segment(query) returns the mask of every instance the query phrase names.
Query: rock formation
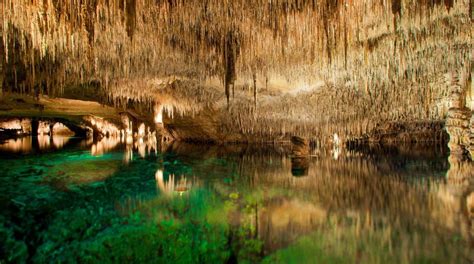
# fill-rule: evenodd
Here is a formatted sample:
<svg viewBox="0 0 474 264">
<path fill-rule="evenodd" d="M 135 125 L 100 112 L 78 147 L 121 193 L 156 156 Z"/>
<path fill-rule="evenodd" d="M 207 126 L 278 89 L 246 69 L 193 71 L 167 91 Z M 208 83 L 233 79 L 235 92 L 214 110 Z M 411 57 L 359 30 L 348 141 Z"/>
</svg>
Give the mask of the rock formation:
<svg viewBox="0 0 474 264">
<path fill-rule="evenodd" d="M 471 147 L 471 129 L 472 123 L 470 123 L 473 115 L 470 109 L 466 107 L 466 89 L 460 80 L 458 74 L 448 74 L 446 77 L 447 84 L 449 85 L 449 90 L 450 106 L 446 121 L 446 128 L 450 138 L 448 145 L 452 156 L 455 156 L 462 161 L 464 155 L 468 155 Z"/>
<path fill-rule="evenodd" d="M 466 90 L 472 87 L 466 86 L 458 74 L 448 74 L 446 79 L 449 86 L 450 107 L 446 121 L 446 128 L 450 138 L 448 146 L 450 150 L 450 154 L 449 159 L 450 167 L 447 173 L 447 188 L 449 197 L 454 201 L 458 201 L 457 213 L 463 216 L 464 220 L 460 225 L 465 229 L 463 233 L 472 239 L 474 234 L 469 228 L 474 222 L 472 215 L 472 198 L 474 191 L 474 177 L 473 148 L 474 140 L 473 135 L 474 119 L 474 115 L 470 108 L 466 107 Z"/>
<path fill-rule="evenodd" d="M 441 121 L 446 113 L 445 97 L 446 87 L 441 80 L 444 73 L 464 65 L 470 58 L 472 43 L 471 2 L 467 0 L 449 1 L 418 1 L 404 0 L 382 1 L 313 1 L 303 0 L 263 1 L 259 0 L 225 1 L 193 0 L 188 1 L 112 0 L 62 0 L 52 1 L 6 0 L 2 2 L 0 55 L 3 98 L 12 92 L 32 95 L 45 94 L 52 96 L 70 95 L 96 98 L 100 102 L 123 109 L 131 107 L 143 114 L 152 113 L 156 105 L 167 106 L 164 127 L 177 128 L 183 140 L 195 131 L 203 131 L 192 140 L 235 141 L 289 139 L 289 135 L 300 135 L 310 139 L 324 139 L 335 133 L 345 140 L 366 135 L 378 124 L 390 122 Z M 210 111 L 212 118 L 209 122 L 199 122 L 213 125 L 204 129 L 184 126 L 203 111 Z M 184 117 L 174 124 L 173 116 Z"/>
<path fill-rule="evenodd" d="M 292 146 L 291 169 L 293 176 L 304 176 L 308 175 L 309 165 L 309 157 L 310 149 L 308 140 L 297 136 L 291 137 Z"/>
<path fill-rule="evenodd" d="M 309 156 L 310 150 L 309 144 L 308 140 L 301 137 L 295 136 L 294 135 L 291 139 L 292 147 L 292 156 L 297 157 L 302 157 Z"/>
</svg>

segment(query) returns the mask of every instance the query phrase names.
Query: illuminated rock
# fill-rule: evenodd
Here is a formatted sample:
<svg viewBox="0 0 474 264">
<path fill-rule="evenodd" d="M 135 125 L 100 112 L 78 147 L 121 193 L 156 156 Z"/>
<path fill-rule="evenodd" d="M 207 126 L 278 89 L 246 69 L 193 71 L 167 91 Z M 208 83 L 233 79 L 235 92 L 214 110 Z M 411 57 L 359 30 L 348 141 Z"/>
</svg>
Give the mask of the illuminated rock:
<svg viewBox="0 0 474 264">
<path fill-rule="evenodd" d="M 471 133 L 470 122 L 473 114 L 470 109 L 466 107 L 466 91 L 459 79 L 458 75 L 454 74 L 446 75 L 446 81 L 449 86 L 449 95 L 451 108 L 449 108 L 446 121 L 446 129 L 450 137 L 448 145 L 452 154 L 460 158 L 464 155 L 468 154 L 471 147 Z"/>
<path fill-rule="evenodd" d="M 40 121 L 39 124 L 37 133 L 39 134 L 37 135 L 49 135 L 51 133 L 51 129 L 50 122 L 46 121 Z"/>
<path fill-rule="evenodd" d="M 54 135 L 69 136 L 73 136 L 76 134 L 66 126 L 63 124 L 58 122 L 54 124 L 52 128 L 52 134 Z"/>
<path fill-rule="evenodd" d="M 91 126 L 93 130 L 94 136 L 95 137 L 99 138 L 99 139 L 103 137 L 115 137 L 120 138 L 121 133 L 121 129 L 115 124 L 103 118 L 91 115 L 89 115 L 84 117 L 83 116 L 83 120 Z"/>
</svg>

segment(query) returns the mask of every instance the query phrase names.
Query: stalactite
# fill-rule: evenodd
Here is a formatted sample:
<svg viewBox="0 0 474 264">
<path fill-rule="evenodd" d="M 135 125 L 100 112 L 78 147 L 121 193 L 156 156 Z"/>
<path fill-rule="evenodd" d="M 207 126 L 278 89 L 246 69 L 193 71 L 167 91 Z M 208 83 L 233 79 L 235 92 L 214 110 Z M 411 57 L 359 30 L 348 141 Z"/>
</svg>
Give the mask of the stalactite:
<svg viewBox="0 0 474 264">
<path fill-rule="evenodd" d="M 257 105 L 257 77 L 255 72 L 253 75 L 253 91 L 254 105 L 256 111 Z"/>
</svg>

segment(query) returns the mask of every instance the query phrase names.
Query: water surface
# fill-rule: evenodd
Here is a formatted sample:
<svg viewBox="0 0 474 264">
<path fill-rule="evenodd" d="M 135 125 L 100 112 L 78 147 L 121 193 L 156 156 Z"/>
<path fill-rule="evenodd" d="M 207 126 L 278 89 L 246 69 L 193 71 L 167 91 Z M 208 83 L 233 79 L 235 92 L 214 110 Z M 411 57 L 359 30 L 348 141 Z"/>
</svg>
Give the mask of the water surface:
<svg viewBox="0 0 474 264">
<path fill-rule="evenodd" d="M 92 263 L 103 262 L 236 263 L 471 263 L 474 259 L 473 251 L 472 184 L 450 179 L 451 175 L 461 173 L 449 165 L 446 151 L 438 147 L 352 150 L 313 150 L 312 157 L 306 160 L 291 160 L 288 146 L 213 146 L 178 144 L 158 147 L 141 141 L 129 145 L 107 138 L 97 142 L 74 139 L 37 139 L 25 138 L 18 141 L 8 141 L 0 145 L 0 200 L 1 204 L 0 239 L 5 242 L 0 248 L 0 262 L 69 262 Z"/>
</svg>

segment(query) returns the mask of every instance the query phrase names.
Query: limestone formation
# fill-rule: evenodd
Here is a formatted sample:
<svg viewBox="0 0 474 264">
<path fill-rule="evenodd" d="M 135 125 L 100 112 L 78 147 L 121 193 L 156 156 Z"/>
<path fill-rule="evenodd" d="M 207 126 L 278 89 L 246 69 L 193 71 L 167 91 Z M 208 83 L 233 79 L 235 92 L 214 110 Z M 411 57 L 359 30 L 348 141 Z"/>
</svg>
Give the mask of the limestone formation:
<svg viewBox="0 0 474 264">
<path fill-rule="evenodd" d="M 294 135 L 291 139 L 292 144 L 292 148 L 291 167 L 292 175 L 297 177 L 302 176 L 307 176 L 309 168 L 309 157 L 310 149 L 308 140 Z"/>
<path fill-rule="evenodd" d="M 156 104 L 167 107 L 164 118 L 182 115 L 189 119 L 208 109 L 217 114 L 212 120 L 215 127 L 206 131 L 218 131 L 213 140 L 230 134 L 232 140 L 263 139 L 281 139 L 295 134 L 322 140 L 335 133 L 345 140 L 368 134 L 378 124 L 385 122 L 411 122 L 421 120 L 444 120 L 446 113 L 444 98 L 446 87 L 440 80 L 445 72 L 466 65 L 471 53 L 472 41 L 469 1 L 414 1 L 410 0 L 378 1 L 289 0 L 275 1 L 252 0 L 228 1 L 191 0 L 187 1 L 113 0 L 6 0 L 2 2 L 1 23 L 2 42 L 0 46 L 2 94 L 18 93 L 31 95 L 46 94 L 51 97 L 69 94 L 88 96 L 106 104 L 123 108 L 132 106 L 144 114 L 151 113 Z"/>
<path fill-rule="evenodd" d="M 468 155 L 471 147 L 471 139 L 470 141 L 471 133 L 470 124 L 472 113 L 470 109 L 466 107 L 466 94 L 464 85 L 460 83 L 459 76 L 456 74 L 448 74 L 446 77 L 447 84 L 449 85 L 449 92 L 450 106 L 446 121 L 446 128 L 450 138 L 448 145 L 452 156 L 457 156 L 460 160 L 464 155 Z"/>
<path fill-rule="evenodd" d="M 302 157 L 309 156 L 310 150 L 309 144 L 308 140 L 301 137 L 295 136 L 294 135 L 291 139 L 292 145 L 292 156 L 295 157 Z"/>
</svg>

